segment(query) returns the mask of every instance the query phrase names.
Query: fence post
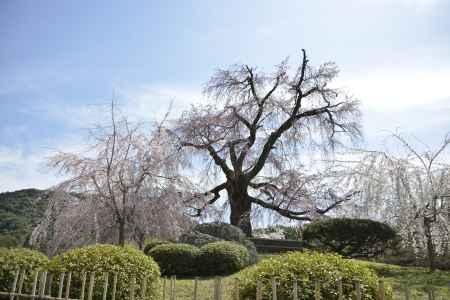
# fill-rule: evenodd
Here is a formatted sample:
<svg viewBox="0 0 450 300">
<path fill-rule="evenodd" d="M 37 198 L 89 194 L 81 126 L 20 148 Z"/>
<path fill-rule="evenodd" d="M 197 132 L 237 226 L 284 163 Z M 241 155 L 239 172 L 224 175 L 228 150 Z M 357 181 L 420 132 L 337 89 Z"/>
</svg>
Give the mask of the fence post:
<svg viewBox="0 0 450 300">
<path fill-rule="evenodd" d="M 53 273 L 50 273 L 48 277 L 48 288 L 47 293 L 49 294 L 47 294 L 50 298 L 51 296 L 52 291 L 53 277 L 54 277 Z"/>
<path fill-rule="evenodd" d="M 118 274 L 117 272 L 114 273 L 113 284 L 112 296 L 111 299 L 114 300 L 115 300 L 117 288 Z"/>
<path fill-rule="evenodd" d="M 13 282 L 11 290 L 10 300 L 14 300 L 14 294 L 16 290 L 18 280 L 20 271 L 20 269 L 16 269 Z"/>
<path fill-rule="evenodd" d="M 272 290 L 272 300 L 277 300 L 277 283 L 275 278 L 272 278 L 271 282 Z"/>
<path fill-rule="evenodd" d="M 85 293 L 85 289 L 86 283 L 87 273 L 84 271 L 82 271 L 82 282 L 81 291 L 80 300 L 84 300 Z"/>
<path fill-rule="evenodd" d="M 361 300 L 362 298 L 361 287 L 360 282 L 358 279 L 355 283 L 355 290 L 356 296 L 356 300 Z"/>
<path fill-rule="evenodd" d="M 106 300 L 107 296 L 108 282 L 109 273 L 107 272 L 105 273 L 104 274 L 104 282 L 103 291 L 103 295 L 102 299 L 105 300 Z"/>
<path fill-rule="evenodd" d="M 166 296 L 166 277 L 163 277 L 163 289 L 162 300 L 165 300 Z"/>
<path fill-rule="evenodd" d="M 58 298 L 62 298 L 63 284 L 64 286 L 65 273 L 61 273 L 60 275 L 59 284 L 58 292 L 57 296 Z"/>
<path fill-rule="evenodd" d="M 234 282 L 235 284 L 234 289 L 235 295 L 234 293 L 235 297 L 235 300 L 240 300 L 240 294 L 239 279 L 237 278 L 235 278 Z"/>
<path fill-rule="evenodd" d="M 384 300 L 385 297 L 384 297 L 386 294 L 384 288 L 384 283 L 383 279 L 380 279 L 380 281 L 378 281 L 378 297 L 380 300 Z"/>
<path fill-rule="evenodd" d="M 26 272 L 25 268 L 21 273 L 19 279 L 18 290 L 18 294 L 21 294 L 22 292 L 23 285 Z M 20 299 L 20 297 L 19 295 L 17 299 Z"/>
<path fill-rule="evenodd" d="M 385 298 L 385 293 L 384 282 L 381 278 L 379 281 L 379 293 L 378 291 L 379 296 L 379 300 L 384 300 Z"/>
<path fill-rule="evenodd" d="M 198 300 L 198 277 L 195 277 L 194 282 L 193 300 Z"/>
<path fill-rule="evenodd" d="M 70 291 L 71 282 L 72 272 L 69 272 L 68 275 L 66 283 L 65 298 L 67 300 L 69 299 Z"/>
<path fill-rule="evenodd" d="M 298 283 L 296 278 L 294 278 L 293 281 L 293 300 L 298 300 Z"/>
<path fill-rule="evenodd" d="M 170 300 L 175 300 L 175 287 L 176 281 L 175 283 L 176 277 L 177 276 L 171 276 L 171 285 L 170 290 L 171 288 L 170 293 Z"/>
<path fill-rule="evenodd" d="M 342 277 L 341 277 L 337 279 L 339 280 L 337 282 L 338 294 L 338 300 L 342 300 L 344 299 L 343 294 L 343 288 L 342 281 Z"/>
<path fill-rule="evenodd" d="M 221 280 L 221 278 L 220 277 L 216 277 L 214 281 L 214 300 L 221 300 L 222 298 Z"/>
<path fill-rule="evenodd" d="M 88 291 L 88 300 L 92 300 L 94 286 L 95 284 L 95 274 L 96 273 L 92 272 L 91 271 L 90 276 Z"/>
<path fill-rule="evenodd" d="M 256 300 L 262 300 L 262 286 L 261 281 L 258 280 L 256 284 Z"/>
<path fill-rule="evenodd" d="M 218 277 L 218 300 L 222 300 L 222 278 L 220 277 Z"/>
<path fill-rule="evenodd" d="M 39 289 L 39 296 L 42 300 L 43 296 L 44 298 L 45 290 L 47 275 L 47 271 L 43 271 L 41 274 L 41 277 Z"/>
<path fill-rule="evenodd" d="M 39 270 L 36 270 L 34 274 L 33 284 L 32 289 L 32 299 L 34 299 L 36 294 L 37 284 L 37 282 L 39 274 Z"/>
<path fill-rule="evenodd" d="M 319 300 L 321 299 L 320 284 L 318 280 L 316 280 L 315 283 L 315 297 L 314 295 L 315 300 Z"/>
</svg>

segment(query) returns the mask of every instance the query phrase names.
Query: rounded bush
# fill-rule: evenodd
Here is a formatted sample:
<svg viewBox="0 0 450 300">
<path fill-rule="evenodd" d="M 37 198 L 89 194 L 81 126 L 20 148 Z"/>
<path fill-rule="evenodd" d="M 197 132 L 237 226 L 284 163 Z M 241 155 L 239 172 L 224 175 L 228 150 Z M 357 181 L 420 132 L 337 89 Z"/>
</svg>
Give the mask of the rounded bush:
<svg viewBox="0 0 450 300">
<path fill-rule="evenodd" d="M 18 247 L 20 243 L 18 239 L 14 236 L 9 234 L 0 234 L 0 247 L 10 248 L 13 247 Z"/>
<path fill-rule="evenodd" d="M 199 246 L 205 245 L 208 239 L 214 242 L 218 240 L 233 241 L 242 245 L 246 247 L 250 255 L 249 264 L 257 263 L 258 257 L 256 248 L 253 242 L 249 240 L 245 234 L 240 228 L 233 225 L 221 222 L 213 222 L 211 223 L 207 223 L 199 224 L 193 227 L 190 232 L 192 243 L 187 240 L 186 239 L 186 243 L 193 244 Z M 194 244 L 195 241 L 198 244 Z M 204 241 L 205 243 L 201 245 Z"/>
<path fill-rule="evenodd" d="M 247 236 L 245 234 L 240 228 L 230 224 L 221 222 L 213 222 L 207 223 L 199 224 L 192 228 L 192 231 L 200 232 L 201 233 L 210 235 L 214 237 L 229 241 L 235 241 L 239 243 L 245 240 L 247 240 Z"/>
<path fill-rule="evenodd" d="M 358 280 L 361 285 L 363 299 L 377 299 L 377 290 L 378 278 L 375 272 L 369 268 L 335 254 L 324 254 L 313 252 L 293 252 L 273 258 L 265 259 L 255 265 L 244 270 L 239 273 L 240 291 L 240 295 L 244 298 L 255 298 L 256 282 L 259 281 L 263 284 L 263 298 L 267 298 L 271 299 L 271 280 L 275 279 L 278 284 L 278 299 L 283 300 L 292 299 L 293 279 L 297 280 L 299 295 L 299 299 L 308 300 L 314 300 L 315 283 L 319 282 L 322 299 L 333 300 L 338 299 L 337 290 L 337 286 L 338 278 L 342 278 L 342 282 L 344 299 L 355 299 L 355 293 L 354 283 Z M 386 292 L 385 299 L 392 299 L 392 289 L 386 286 Z"/>
<path fill-rule="evenodd" d="M 158 264 L 161 270 L 161 273 L 166 276 L 173 275 L 184 276 L 188 276 L 197 275 L 196 261 L 200 250 L 196 247 L 188 244 L 164 244 L 155 247 L 149 251 L 148 255 L 152 257 Z"/>
<path fill-rule="evenodd" d="M 248 265 L 249 257 L 248 250 L 243 246 L 233 242 L 224 241 L 220 241 L 207 244 L 200 248 L 200 253 L 198 257 L 198 261 L 199 271 L 201 275 L 226 275 L 234 273 L 242 269 Z"/>
<path fill-rule="evenodd" d="M 150 240 L 146 245 L 144 249 L 144 253 L 148 255 L 148 254 L 154 247 L 165 244 L 170 244 L 171 242 L 169 241 L 157 239 L 152 239 L 154 240 Z"/>
<path fill-rule="evenodd" d="M 374 257 L 382 255 L 388 247 L 395 247 L 398 242 L 398 237 L 395 231 L 389 225 L 371 220 L 364 219 L 336 218 L 312 223 L 306 226 L 303 232 L 304 241 L 309 245 L 317 249 L 328 251 L 332 251 L 348 257 Z"/>
<path fill-rule="evenodd" d="M 109 272 L 110 287 L 112 285 L 113 277 L 113 273 L 118 273 L 118 277 L 116 299 L 130 299 L 129 288 L 134 277 L 137 282 L 135 299 L 142 299 L 142 293 L 140 287 L 143 280 L 147 279 L 147 288 L 145 292 L 146 299 L 156 299 L 158 295 L 156 291 L 158 290 L 160 273 L 159 268 L 152 258 L 148 257 L 141 251 L 129 246 L 121 247 L 112 245 L 100 244 L 74 249 L 57 256 L 53 257 L 49 264 L 49 271 L 55 275 L 54 282 L 57 282 L 59 273 L 72 271 L 72 281 L 71 298 L 80 298 L 81 276 L 82 272 L 90 273 L 95 272 L 95 282 L 104 282 L 104 273 Z M 96 284 L 93 295 L 95 299 L 102 299 L 103 288 L 103 284 Z"/>
<path fill-rule="evenodd" d="M 179 242 L 188 244 L 200 247 L 206 244 L 218 241 L 222 240 L 221 239 L 210 235 L 195 231 L 189 231 L 191 232 L 186 232 L 181 235 L 179 239 Z"/>
<path fill-rule="evenodd" d="M 43 254 L 37 251 L 32 250 L 23 248 L 0 248 L 0 291 L 9 291 L 11 287 L 14 277 L 15 271 L 20 268 L 21 269 L 32 270 L 36 269 L 45 268 L 49 261 L 47 257 Z M 25 284 L 24 289 L 29 290 L 30 289 L 32 280 L 30 278 L 31 274 L 27 272 L 25 280 Z"/>
</svg>

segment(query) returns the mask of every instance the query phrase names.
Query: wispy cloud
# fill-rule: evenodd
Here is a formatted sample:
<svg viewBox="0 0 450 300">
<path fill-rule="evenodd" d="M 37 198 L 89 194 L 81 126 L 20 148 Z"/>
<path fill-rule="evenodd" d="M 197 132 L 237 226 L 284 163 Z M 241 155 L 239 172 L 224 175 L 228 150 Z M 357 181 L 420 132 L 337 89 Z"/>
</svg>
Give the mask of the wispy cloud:
<svg viewBox="0 0 450 300">
<path fill-rule="evenodd" d="M 123 111 L 126 115 L 139 121 L 146 120 L 161 120 L 171 107 L 171 117 L 178 116 L 183 111 L 189 108 L 190 104 L 201 102 L 203 98 L 200 92 L 200 88 L 197 89 L 190 87 L 166 84 L 164 85 L 147 85 L 132 89 L 119 89 L 119 95 L 121 95 L 122 100 L 121 102 Z"/>
</svg>

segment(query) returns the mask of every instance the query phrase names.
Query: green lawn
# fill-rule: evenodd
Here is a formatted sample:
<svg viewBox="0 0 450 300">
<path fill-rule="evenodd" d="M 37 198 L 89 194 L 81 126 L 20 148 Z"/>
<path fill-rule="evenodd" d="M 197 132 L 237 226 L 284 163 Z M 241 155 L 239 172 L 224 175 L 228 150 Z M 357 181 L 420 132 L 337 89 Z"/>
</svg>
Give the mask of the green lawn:
<svg viewBox="0 0 450 300">
<path fill-rule="evenodd" d="M 411 294 L 411 299 L 427 299 L 427 289 L 430 287 L 435 290 L 436 300 L 446 299 L 450 300 L 450 272 L 438 271 L 431 273 L 425 268 L 407 267 L 402 267 L 391 265 L 361 261 L 357 262 L 364 264 L 375 270 L 389 284 L 394 288 L 396 299 L 405 299 L 404 287 L 406 282 L 410 286 Z M 175 292 L 176 294 L 176 299 L 193 299 L 194 283 L 193 279 L 177 279 Z M 213 299 L 213 293 L 214 279 L 208 278 L 206 279 L 200 279 L 198 285 L 198 299 Z M 223 300 L 231 300 L 236 276 L 223 277 Z M 170 281 L 166 280 L 166 299 L 169 299 L 170 287 Z"/>
<path fill-rule="evenodd" d="M 177 279 L 176 281 L 175 296 L 176 294 L 175 300 L 192 300 L 194 292 L 194 279 Z M 198 280 L 198 299 L 200 300 L 213 299 L 214 283 L 214 279 L 208 278 L 203 278 Z M 232 298 L 233 283 L 235 277 L 229 276 L 222 279 L 222 300 L 231 300 Z M 165 299 L 170 300 L 170 281 L 168 278 L 166 281 L 166 295 Z"/>
<path fill-rule="evenodd" d="M 404 299 L 405 291 L 404 293 L 406 283 L 412 291 L 412 296 L 417 296 L 417 299 L 426 299 L 427 292 L 429 288 L 433 289 L 435 291 L 435 295 L 443 297 L 443 299 L 450 300 L 450 271 L 439 271 L 429 272 L 427 268 L 411 267 L 403 267 L 392 265 L 377 263 L 360 261 L 360 263 L 367 265 L 376 271 L 378 275 L 384 278 L 393 288 L 398 299 Z M 436 299 L 440 300 L 441 298 L 437 297 Z"/>
</svg>

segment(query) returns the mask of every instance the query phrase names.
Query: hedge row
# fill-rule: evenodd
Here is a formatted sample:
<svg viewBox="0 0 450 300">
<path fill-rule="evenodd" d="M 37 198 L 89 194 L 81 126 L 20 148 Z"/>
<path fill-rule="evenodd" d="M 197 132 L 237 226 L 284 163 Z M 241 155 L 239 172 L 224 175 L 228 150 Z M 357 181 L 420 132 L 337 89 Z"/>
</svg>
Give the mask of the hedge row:
<svg viewBox="0 0 450 300">
<path fill-rule="evenodd" d="M 397 249 L 399 244 L 399 237 L 394 229 L 388 225 L 380 222 L 366 219 L 337 218 L 310 223 L 306 226 L 303 232 L 303 240 L 310 246 L 316 249 L 326 251 L 335 252 L 347 257 L 373 257 L 382 256 L 388 248 L 393 249 Z"/>
<path fill-rule="evenodd" d="M 219 241 L 206 244 L 200 248 L 187 244 L 166 244 L 157 246 L 150 250 L 148 254 L 157 262 L 160 267 L 162 274 L 166 276 L 174 275 L 181 276 L 197 276 L 226 275 L 234 273 L 246 267 L 249 263 L 249 254 L 247 249 L 243 246 L 233 242 L 223 241 Z"/>
<path fill-rule="evenodd" d="M 160 274 L 159 268 L 153 259 L 136 249 L 128 246 L 124 247 L 97 244 L 97 245 L 74 249 L 60 255 L 53 257 L 50 262 L 45 255 L 36 251 L 26 249 L 10 248 L 12 249 L 0 248 L 0 290 L 6 291 L 10 289 L 14 276 L 15 270 L 19 268 L 28 270 L 47 269 L 50 274 L 54 274 L 53 282 L 58 282 L 61 272 L 72 272 L 71 289 L 71 298 L 79 298 L 81 287 L 81 272 L 95 272 L 96 275 L 95 282 L 103 282 L 103 273 L 107 272 L 112 273 L 117 272 L 119 276 L 117 284 L 117 288 L 116 299 L 125 300 L 129 299 L 129 294 L 128 290 L 130 285 L 131 279 L 135 278 L 137 282 L 141 283 L 146 277 L 147 281 L 147 289 L 145 292 L 146 299 L 157 299 Z M 102 299 L 103 285 L 96 284 L 94 290 L 93 299 L 98 300 Z M 25 281 L 24 291 L 31 291 L 31 273 Z M 135 300 L 141 300 L 142 293 L 137 286 Z M 53 294 L 57 293 L 56 289 L 57 283 L 52 286 Z M 112 285 L 112 275 L 110 279 Z"/>
<path fill-rule="evenodd" d="M 335 254 L 324 254 L 316 252 L 292 252 L 287 254 L 263 260 L 259 263 L 242 271 L 238 274 L 240 294 L 243 299 L 255 299 L 256 284 L 258 281 L 262 283 L 263 299 L 271 299 L 271 283 L 272 279 L 276 280 L 278 287 L 278 300 L 284 300 L 293 299 L 292 291 L 293 289 L 293 280 L 296 279 L 298 285 L 299 295 L 299 299 L 306 300 L 311 300 L 315 299 L 315 286 L 316 282 L 320 284 L 321 299 L 334 300 L 339 299 L 337 291 L 337 283 L 339 279 L 342 281 L 343 293 L 343 299 L 355 299 L 356 296 L 355 285 L 356 280 L 360 282 L 363 300 L 369 300 L 378 299 L 377 294 L 378 278 L 375 272 L 368 267 Z M 390 286 L 386 286 L 384 299 L 389 300 L 393 299 L 393 294 Z"/>
<path fill-rule="evenodd" d="M 11 284 L 13 281 L 15 273 L 17 269 L 35 269 L 44 268 L 48 265 L 49 261 L 47 257 L 43 254 L 39 252 L 28 249 L 22 248 L 0 248 L 0 291 L 7 291 L 11 289 Z M 25 274 L 27 275 L 24 288 L 26 289 L 30 289 L 32 280 L 30 274 Z"/>
<path fill-rule="evenodd" d="M 213 242 L 222 241 L 228 241 L 237 243 L 247 248 L 249 255 L 249 263 L 253 264 L 257 262 L 258 256 L 256 248 L 252 241 L 250 241 L 243 231 L 238 227 L 227 223 L 219 222 L 213 222 L 207 223 L 198 224 L 180 236 L 179 242 L 189 244 L 200 247 Z"/>
</svg>

